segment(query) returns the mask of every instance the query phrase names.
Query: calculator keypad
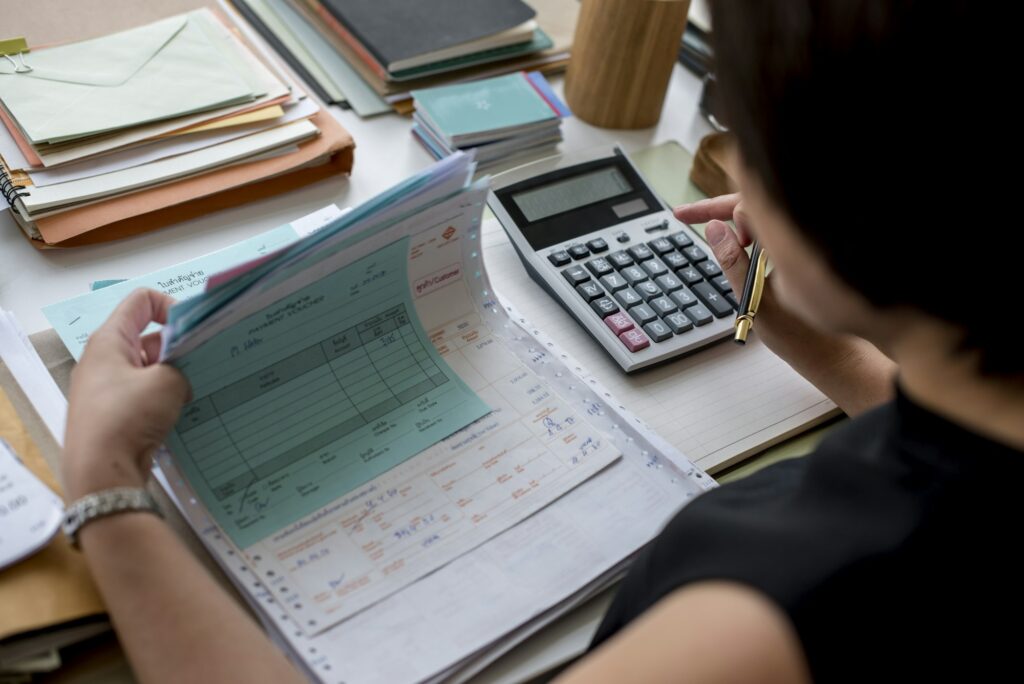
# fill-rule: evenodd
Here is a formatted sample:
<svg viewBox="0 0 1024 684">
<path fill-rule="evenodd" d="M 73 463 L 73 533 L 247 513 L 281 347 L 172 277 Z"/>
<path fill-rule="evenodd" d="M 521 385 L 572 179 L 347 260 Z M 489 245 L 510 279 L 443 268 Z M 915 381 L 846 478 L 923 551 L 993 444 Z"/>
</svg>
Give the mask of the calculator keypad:
<svg viewBox="0 0 1024 684">
<path fill-rule="evenodd" d="M 682 231 L 647 242 L 635 244 L 624 250 L 615 251 L 563 269 L 563 275 L 629 351 L 636 352 L 708 324 L 715 319 L 733 315 L 737 300 L 723 272 L 686 233 Z M 548 257 L 552 264 L 565 267 L 571 259 L 579 260 L 596 253 L 608 250 L 608 244 L 600 238 L 551 253 Z"/>
</svg>

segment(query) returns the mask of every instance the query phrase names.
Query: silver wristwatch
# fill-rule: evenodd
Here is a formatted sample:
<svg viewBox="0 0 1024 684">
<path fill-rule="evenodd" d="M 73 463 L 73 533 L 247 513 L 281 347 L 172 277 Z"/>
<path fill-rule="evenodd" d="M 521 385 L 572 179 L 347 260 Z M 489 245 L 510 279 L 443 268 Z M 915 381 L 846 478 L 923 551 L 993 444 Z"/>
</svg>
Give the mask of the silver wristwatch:
<svg viewBox="0 0 1024 684">
<path fill-rule="evenodd" d="M 162 514 L 154 498 L 143 488 L 122 487 L 110 489 L 87 495 L 69 505 L 66 509 L 63 524 L 63 531 L 74 548 L 79 549 L 78 538 L 79 532 L 84 525 L 95 519 L 123 512 L 138 511 L 150 512 L 162 517 Z"/>
</svg>

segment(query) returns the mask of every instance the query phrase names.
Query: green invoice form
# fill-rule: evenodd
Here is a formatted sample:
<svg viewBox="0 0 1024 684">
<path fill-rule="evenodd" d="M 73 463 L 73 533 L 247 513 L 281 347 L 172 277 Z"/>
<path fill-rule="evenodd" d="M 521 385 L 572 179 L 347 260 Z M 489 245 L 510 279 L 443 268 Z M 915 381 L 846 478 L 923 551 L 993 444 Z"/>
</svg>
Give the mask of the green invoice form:
<svg viewBox="0 0 1024 684">
<path fill-rule="evenodd" d="M 193 488 L 219 524 L 240 548 L 246 547 L 332 502 L 487 414 L 491 409 L 453 372 L 431 344 L 416 315 L 408 284 L 407 261 L 409 238 L 404 238 L 316 281 L 234 324 L 174 363 L 192 384 L 193 394 L 167 444 Z"/>
</svg>

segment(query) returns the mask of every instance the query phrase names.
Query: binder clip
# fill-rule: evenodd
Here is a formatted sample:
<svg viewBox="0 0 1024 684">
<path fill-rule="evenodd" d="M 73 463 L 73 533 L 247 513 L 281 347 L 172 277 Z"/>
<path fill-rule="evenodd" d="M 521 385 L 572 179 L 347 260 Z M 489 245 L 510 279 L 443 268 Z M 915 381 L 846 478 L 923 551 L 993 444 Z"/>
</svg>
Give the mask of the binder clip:
<svg viewBox="0 0 1024 684">
<path fill-rule="evenodd" d="M 0 75 L 8 75 L 18 73 L 27 73 L 32 71 L 32 67 L 25 62 L 25 53 L 29 52 L 28 44 L 25 38 L 15 38 L 0 41 L 0 55 L 6 62 L 0 61 Z M 13 71 L 7 70 L 7 62 L 13 69 Z M 14 55 L 19 58 L 16 62 Z"/>
</svg>

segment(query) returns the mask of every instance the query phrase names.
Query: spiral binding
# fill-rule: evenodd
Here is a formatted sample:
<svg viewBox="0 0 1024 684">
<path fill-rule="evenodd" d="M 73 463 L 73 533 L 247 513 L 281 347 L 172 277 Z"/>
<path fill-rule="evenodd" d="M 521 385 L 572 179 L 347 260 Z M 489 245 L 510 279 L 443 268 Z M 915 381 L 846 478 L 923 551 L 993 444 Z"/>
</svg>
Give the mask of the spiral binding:
<svg viewBox="0 0 1024 684">
<path fill-rule="evenodd" d="M 21 185 L 15 183 L 3 165 L 0 165 L 0 193 L 11 207 L 13 207 L 15 199 L 31 195 L 25 190 L 25 186 Z"/>
</svg>

